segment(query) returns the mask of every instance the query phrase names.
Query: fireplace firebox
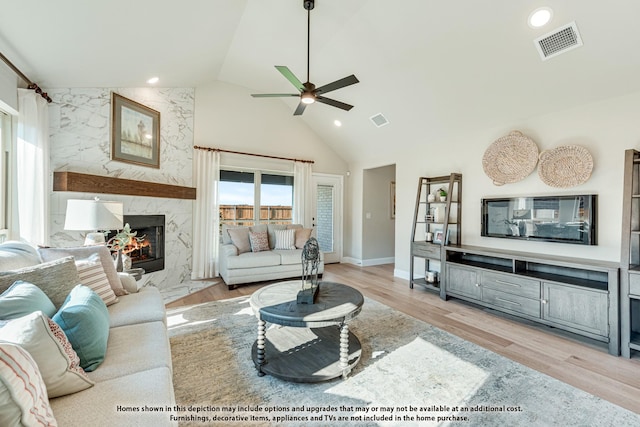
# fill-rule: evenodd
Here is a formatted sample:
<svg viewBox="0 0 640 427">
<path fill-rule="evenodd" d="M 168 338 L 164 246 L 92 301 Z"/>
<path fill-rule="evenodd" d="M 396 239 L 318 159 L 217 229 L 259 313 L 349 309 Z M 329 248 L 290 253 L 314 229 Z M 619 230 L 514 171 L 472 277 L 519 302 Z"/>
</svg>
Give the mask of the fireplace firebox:
<svg viewBox="0 0 640 427">
<path fill-rule="evenodd" d="M 143 268 L 146 273 L 163 270 L 164 268 L 164 243 L 165 215 L 124 215 L 123 222 L 129 224 L 131 231 L 137 232 L 136 239 L 125 246 L 123 252 L 131 258 L 132 264 L 132 268 Z M 109 239 L 117 233 L 114 231 L 109 234 Z"/>
</svg>

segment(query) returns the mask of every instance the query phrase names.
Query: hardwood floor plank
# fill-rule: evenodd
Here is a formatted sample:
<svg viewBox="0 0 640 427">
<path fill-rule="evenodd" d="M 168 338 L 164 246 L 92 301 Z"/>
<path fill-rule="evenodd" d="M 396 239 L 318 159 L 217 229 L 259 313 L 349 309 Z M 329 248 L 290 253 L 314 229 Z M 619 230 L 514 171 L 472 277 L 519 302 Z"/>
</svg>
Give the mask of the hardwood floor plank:
<svg viewBox="0 0 640 427">
<path fill-rule="evenodd" d="M 454 299 L 444 301 L 436 294 L 418 286 L 411 290 L 407 281 L 393 276 L 393 264 L 365 267 L 360 267 L 348 264 L 326 264 L 322 280 L 343 283 L 358 289 L 366 296 L 496 353 L 630 410 L 640 414 L 640 358 L 628 359 L 609 355 L 603 345 L 586 343 L 550 328 L 527 323 Z M 226 285 L 219 283 L 166 305 L 170 308 L 249 295 L 267 283 L 261 283 L 242 286 L 230 291 Z"/>
</svg>

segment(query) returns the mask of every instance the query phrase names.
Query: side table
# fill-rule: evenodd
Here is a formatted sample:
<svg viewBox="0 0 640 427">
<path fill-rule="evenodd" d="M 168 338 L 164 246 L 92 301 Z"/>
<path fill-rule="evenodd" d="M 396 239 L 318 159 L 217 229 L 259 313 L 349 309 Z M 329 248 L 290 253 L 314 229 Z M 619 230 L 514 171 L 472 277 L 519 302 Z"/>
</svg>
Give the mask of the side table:
<svg viewBox="0 0 640 427">
<path fill-rule="evenodd" d="M 252 348 L 252 358 L 260 376 L 267 374 L 289 381 L 300 382 L 316 382 L 328 380 L 341 376 L 345 379 L 360 359 L 361 345 L 356 335 L 349 331 L 348 322 L 360 313 L 364 300 L 360 292 L 346 285 L 332 282 L 321 282 L 315 304 L 297 304 L 296 299 L 297 293 L 301 288 L 301 280 L 292 280 L 278 283 L 261 288 L 252 295 L 250 303 L 258 319 L 258 337 Z M 274 325 L 267 330 L 266 326 L 267 322 Z"/>
</svg>

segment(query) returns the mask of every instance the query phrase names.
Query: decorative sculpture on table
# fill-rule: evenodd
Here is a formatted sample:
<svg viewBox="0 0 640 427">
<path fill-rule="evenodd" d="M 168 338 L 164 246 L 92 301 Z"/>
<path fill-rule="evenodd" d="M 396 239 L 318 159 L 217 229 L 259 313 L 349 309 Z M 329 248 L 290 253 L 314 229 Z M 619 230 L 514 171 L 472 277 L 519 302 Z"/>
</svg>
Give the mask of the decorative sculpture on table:
<svg viewBox="0 0 640 427">
<path fill-rule="evenodd" d="M 302 288 L 297 295 L 297 304 L 314 304 L 318 291 L 319 286 L 318 279 L 318 267 L 320 259 L 320 253 L 318 241 L 312 236 L 304 245 L 301 256 L 302 264 Z"/>
</svg>

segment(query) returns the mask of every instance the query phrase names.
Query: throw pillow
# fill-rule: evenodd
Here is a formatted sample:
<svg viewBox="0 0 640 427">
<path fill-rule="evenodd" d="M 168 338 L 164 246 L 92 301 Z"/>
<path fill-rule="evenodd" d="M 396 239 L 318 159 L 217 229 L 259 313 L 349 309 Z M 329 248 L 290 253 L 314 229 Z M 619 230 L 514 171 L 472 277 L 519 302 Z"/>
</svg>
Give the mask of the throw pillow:
<svg viewBox="0 0 640 427">
<path fill-rule="evenodd" d="M 239 254 L 251 251 L 251 247 L 249 237 L 249 227 L 244 227 L 240 228 L 234 228 L 228 229 L 232 244 L 238 249 Z"/>
<path fill-rule="evenodd" d="M 51 301 L 41 289 L 31 283 L 22 281 L 16 281 L 3 293 L 0 296 L 0 320 L 15 319 L 36 311 L 41 311 L 50 317 L 55 314 L 56 308 Z"/>
<path fill-rule="evenodd" d="M 73 257 L 67 257 L 52 261 L 16 270 L 0 272 L 0 292 L 3 292 L 17 280 L 22 280 L 33 284 L 39 287 L 49 298 L 56 308 L 61 307 L 65 300 L 71 289 L 79 283 L 78 274 Z"/>
<path fill-rule="evenodd" d="M 109 284 L 106 274 L 100 261 L 96 260 L 97 261 L 77 261 L 76 264 L 78 271 L 80 283 L 90 288 L 100 296 L 107 306 L 119 302 L 115 294 Z"/>
<path fill-rule="evenodd" d="M 61 309 L 54 315 L 53 319 L 63 330 L 80 359 L 80 366 L 86 371 L 93 371 L 103 362 L 106 352 L 109 329 L 109 315 L 106 305 L 94 291 L 83 285 L 77 285 L 70 293 Z"/>
<path fill-rule="evenodd" d="M 95 246 L 69 247 L 67 248 L 39 248 L 38 251 L 44 262 L 54 260 L 62 257 L 73 256 L 77 261 L 87 259 L 95 254 L 99 257 L 110 285 L 116 296 L 122 296 L 127 294 L 119 280 L 115 265 L 109 249 L 104 245 L 97 245 Z"/>
<path fill-rule="evenodd" d="M 267 230 L 262 232 L 250 232 L 249 235 L 251 246 L 252 252 L 269 251 L 270 250 Z"/>
<path fill-rule="evenodd" d="M 302 249 L 307 241 L 310 237 L 312 232 L 312 229 L 300 228 L 296 228 L 295 231 L 295 244 L 296 248 L 301 249 Z"/>
<path fill-rule="evenodd" d="M 288 229 L 284 230 L 275 230 L 275 235 L 276 239 L 275 248 L 277 250 L 289 250 L 296 249 L 295 244 L 295 229 Z"/>
<path fill-rule="evenodd" d="M 21 318 L 12 320 L 0 329 L 0 340 L 13 343 L 22 347 L 31 355 L 36 362 L 47 388 L 47 392 L 50 398 L 71 394 L 89 388 L 94 384 L 80 367 L 80 361 L 64 333 L 58 325 L 40 311 L 37 311 Z"/>
<path fill-rule="evenodd" d="M 48 398 L 47 390 L 36 363 L 26 350 L 15 344 L 0 342 L 0 425 L 8 427 L 29 426 L 57 426 Z"/>
<path fill-rule="evenodd" d="M 271 249 L 275 249 L 275 245 L 276 239 L 275 234 L 276 230 L 283 230 L 287 229 L 287 225 L 281 224 L 268 224 L 268 236 L 270 247 Z"/>
</svg>

